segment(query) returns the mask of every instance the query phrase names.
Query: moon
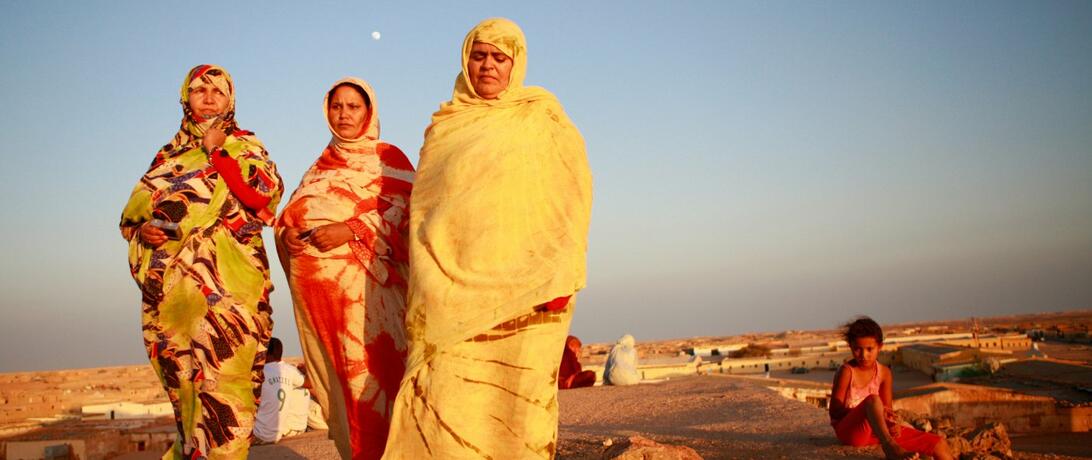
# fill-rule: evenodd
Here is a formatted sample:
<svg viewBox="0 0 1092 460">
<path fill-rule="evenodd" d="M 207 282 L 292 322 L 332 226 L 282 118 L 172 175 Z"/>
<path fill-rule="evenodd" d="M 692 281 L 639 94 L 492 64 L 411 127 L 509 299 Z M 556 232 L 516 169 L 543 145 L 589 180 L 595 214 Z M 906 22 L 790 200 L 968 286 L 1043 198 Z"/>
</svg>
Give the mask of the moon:
<svg viewBox="0 0 1092 460">
<path fill-rule="evenodd" d="M 378 31 L 373 31 L 371 34 L 372 39 L 377 41 L 380 40 L 381 36 L 380 32 Z"/>
</svg>

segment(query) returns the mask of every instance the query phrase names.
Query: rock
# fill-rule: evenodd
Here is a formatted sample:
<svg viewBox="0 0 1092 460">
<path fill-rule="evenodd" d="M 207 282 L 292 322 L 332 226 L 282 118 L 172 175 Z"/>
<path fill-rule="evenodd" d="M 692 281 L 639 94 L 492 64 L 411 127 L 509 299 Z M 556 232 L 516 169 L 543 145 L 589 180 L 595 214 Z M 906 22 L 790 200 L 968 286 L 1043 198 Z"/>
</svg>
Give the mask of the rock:
<svg viewBox="0 0 1092 460">
<path fill-rule="evenodd" d="M 952 418 L 948 416 L 931 419 L 934 430 L 939 431 L 950 430 L 953 426 Z"/>
<path fill-rule="evenodd" d="M 1008 436 L 1004 425 L 998 422 L 991 422 L 977 429 L 970 434 L 969 438 L 972 449 L 977 452 L 988 453 L 996 457 L 1003 459 L 1013 459 L 1013 455 L 1011 441 Z"/>
<path fill-rule="evenodd" d="M 692 448 L 684 446 L 678 446 L 661 444 L 640 436 L 632 436 L 628 440 L 617 443 L 607 448 L 603 453 L 602 458 L 613 460 L 703 460 L 701 456 Z"/>
<path fill-rule="evenodd" d="M 929 418 L 916 414 L 916 413 L 904 410 L 897 410 L 896 413 L 901 419 L 912 426 L 919 431 L 928 432 L 933 431 L 933 425 Z"/>
<path fill-rule="evenodd" d="M 948 436 L 946 440 L 950 448 L 950 451 L 953 457 L 962 459 L 962 454 L 967 453 L 972 453 L 973 450 L 969 441 L 963 437 L 957 436 Z"/>
<path fill-rule="evenodd" d="M 1003 460 L 1002 458 L 994 456 L 989 454 L 978 452 L 968 452 L 960 455 L 959 458 L 961 460 Z"/>
</svg>

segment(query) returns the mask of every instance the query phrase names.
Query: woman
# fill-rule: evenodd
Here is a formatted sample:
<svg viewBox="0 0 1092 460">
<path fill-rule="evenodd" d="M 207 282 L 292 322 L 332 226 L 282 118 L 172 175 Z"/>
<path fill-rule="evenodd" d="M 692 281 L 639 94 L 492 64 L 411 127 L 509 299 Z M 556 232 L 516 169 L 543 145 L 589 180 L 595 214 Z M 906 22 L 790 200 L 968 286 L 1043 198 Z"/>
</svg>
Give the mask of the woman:
<svg viewBox="0 0 1092 460">
<path fill-rule="evenodd" d="M 585 283 L 585 258 L 591 202 L 591 179 L 582 138 L 553 95 L 542 88 L 522 86 L 527 62 L 524 36 L 518 26 L 507 19 L 489 19 L 477 25 L 465 38 L 462 50 L 462 72 L 457 78 L 452 98 L 435 113 L 425 135 L 410 215 L 410 290 L 406 321 L 410 339 L 407 370 L 398 395 L 385 458 L 550 458 L 555 454 L 557 433 L 557 374 L 572 315 L 570 299 Z"/>
<path fill-rule="evenodd" d="M 597 377 L 594 371 L 588 370 L 583 370 L 579 360 L 582 343 L 577 337 L 570 335 L 567 339 L 564 348 L 558 375 L 558 389 L 573 389 L 592 386 L 596 383 Z"/>
<path fill-rule="evenodd" d="M 332 140 L 306 174 L 279 218 L 276 229 L 280 259 L 288 277 L 310 380 L 315 383 L 314 393 L 327 419 L 329 434 L 344 459 L 379 459 L 387 439 L 391 405 L 404 369 L 406 346 L 404 327 L 407 257 L 405 240 L 408 227 L 407 208 L 413 180 L 413 166 L 398 148 L 379 140 L 379 121 L 374 92 L 367 83 L 355 77 L 339 80 L 326 95 L 324 108 Z"/>
<path fill-rule="evenodd" d="M 142 293 L 144 342 L 152 364 L 174 407 L 179 436 L 164 458 L 246 459 L 262 378 L 262 370 L 272 325 L 268 296 L 272 289 L 261 231 L 263 226 L 271 224 L 282 192 L 281 181 L 261 142 L 250 132 L 239 129 L 235 122 L 234 89 L 231 77 L 222 67 L 201 64 L 189 71 L 181 87 L 181 102 L 184 114 L 178 134 L 156 154 L 147 172 L 136 185 L 122 215 L 120 230 L 129 243 L 130 270 Z"/>
</svg>

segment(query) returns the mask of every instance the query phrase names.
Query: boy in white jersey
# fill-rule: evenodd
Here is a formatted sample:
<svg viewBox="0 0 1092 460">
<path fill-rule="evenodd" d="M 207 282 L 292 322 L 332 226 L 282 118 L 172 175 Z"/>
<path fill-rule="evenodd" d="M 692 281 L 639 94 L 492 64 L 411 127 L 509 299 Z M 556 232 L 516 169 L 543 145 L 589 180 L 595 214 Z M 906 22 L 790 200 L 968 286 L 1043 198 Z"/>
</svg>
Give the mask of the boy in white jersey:
<svg viewBox="0 0 1092 460">
<path fill-rule="evenodd" d="M 279 339 L 271 338 L 267 351 L 260 405 L 258 409 L 253 434 L 262 443 L 276 443 L 282 438 L 306 431 L 310 400 L 310 393 L 305 387 L 305 377 L 295 366 L 282 362 L 283 345 Z"/>
</svg>

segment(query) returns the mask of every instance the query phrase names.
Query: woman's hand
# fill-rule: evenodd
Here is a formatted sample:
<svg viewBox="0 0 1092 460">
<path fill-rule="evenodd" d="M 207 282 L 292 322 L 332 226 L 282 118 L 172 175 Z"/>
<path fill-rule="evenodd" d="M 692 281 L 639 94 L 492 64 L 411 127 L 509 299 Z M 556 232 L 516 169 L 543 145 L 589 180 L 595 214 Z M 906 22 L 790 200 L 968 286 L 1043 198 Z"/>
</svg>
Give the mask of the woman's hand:
<svg viewBox="0 0 1092 460">
<path fill-rule="evenodd" d="M 166 242 L 168 239 L 167 235 L 161 229 L 151 225 L 146 221 L 140 228 L 139 232 L 142 241 L 153 248 L 157 248 Z"/>
<path fill-rule="evenodd" d="M 301 232 L 297 229 L 293 228 L 288 228 L 282 233 L 281 238 L 284 245 L 288 250 L 291 255 L 298 255 L 305 249 L 308 243 L 306 241 L 299 238 Z"/>
<path fill-rule="evenodd" d="M 218 121 L 213 124 L 206 132 L 202 140 L 202 144 L 206 152 L 211 152 L 215 149 L 222 146 L 225 142 L 226 138 L 226 134 L 220 126 L 221 123 Z"/>
<path fill-rule="evenodd" d="M 325 252 L 340 246 L 356 238 L 351 229 L 347 224 L 341 222 L 324 225 L 314 229 L 309 238 L 308 241 L 320 251 Z"/>
</svg>

